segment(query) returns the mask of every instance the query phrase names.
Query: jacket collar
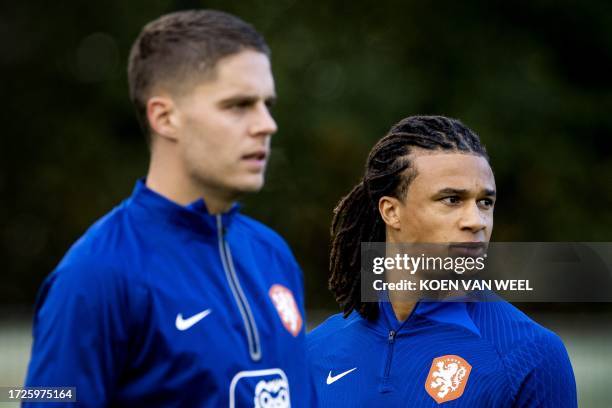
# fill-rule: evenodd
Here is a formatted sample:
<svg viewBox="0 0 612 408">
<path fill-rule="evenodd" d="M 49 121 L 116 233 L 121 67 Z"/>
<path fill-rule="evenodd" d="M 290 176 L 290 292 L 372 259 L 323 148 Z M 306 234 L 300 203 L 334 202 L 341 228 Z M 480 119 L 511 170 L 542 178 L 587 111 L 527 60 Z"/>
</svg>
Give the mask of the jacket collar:
<svg viewBox="0 0 612 408">
<path fill-rule="evenodd" d="M 133 210 L 132 213 L 140 219 L 154 222 L 163 221 L 193 230 L 203 227 L 207 229 L 217 230 L 217 216 L 210 214 L 203 198 L 201 198 L 185 206 L 179 204 L 167 198 L 147 187 L 144 178 L 137 180 L 131 196 L 127 201 L 127 206 Z M 239 211 L 240 207 L 239 203 L 234 203 L 232 207 L 226 212 L 221 214 L 223 227 L 227 228 L 232 223 Z"/>
<path fill-rule="evenodd" d="M 413 315 L 417 315 L 426 319 L 440 323 L 459 326 L 473 333 L 479 337 L 481 337 L 480 331 L 471 318 L 468 312 L 466 302 L 450 301 L 419 301 L 410 316 L 404 322 L 399 322 L 396 317 L 390 302 L 382 300 L 379 304 L 381 315 L 378 319 L 379 323 L 386 324 L 388 328 L 394 329 L 397 332 L 408 325 Z"/>
</svg>

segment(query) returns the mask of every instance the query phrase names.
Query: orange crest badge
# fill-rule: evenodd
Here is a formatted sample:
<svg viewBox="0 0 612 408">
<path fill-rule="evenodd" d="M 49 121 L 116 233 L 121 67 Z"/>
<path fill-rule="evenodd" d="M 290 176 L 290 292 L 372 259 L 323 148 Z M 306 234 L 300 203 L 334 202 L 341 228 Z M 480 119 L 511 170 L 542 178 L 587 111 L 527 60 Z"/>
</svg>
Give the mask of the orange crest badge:
<svg viewBox="0 0 612 408">
<path fill-rule="evenodd" d="M 444 355 L 433 360 L 425 385 L 426 392 L 439 404 L 457 399 L 463 395 L 472 367 L 466 360 L 459 356 L 455 355 Z"/>
<path fill-rule="evenodd" d="M 301 330 L 302 326 L 302 317 L 298 308 L 291 290 L 279 284 L 274 284 L 269 291 L 269 295 L 274 305 L 285 328 L 295 337 L 297 337 Z"/>
</svg>

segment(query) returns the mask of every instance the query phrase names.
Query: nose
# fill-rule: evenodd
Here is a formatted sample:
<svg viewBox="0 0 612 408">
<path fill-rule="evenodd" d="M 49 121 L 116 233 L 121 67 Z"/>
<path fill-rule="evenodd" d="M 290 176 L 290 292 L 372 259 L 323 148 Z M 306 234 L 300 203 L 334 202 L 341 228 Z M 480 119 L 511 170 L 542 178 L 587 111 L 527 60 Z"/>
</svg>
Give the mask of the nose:
<svg viewBox="0 0 612 408">
<path fill-rule="evenodd" d="M 479 208 L 476 202 L 466 205 L 461 215 L 460 224 L 459 226 L 462 231 L 467 231 L 476 234 L 480 232 L 484 232 L 489 224 L 488 219 L 490 216 Z"/>
<path fill-rule="evenodd" d="M 256 111 L 256 116 L 252 125 L 251 130 L 251 134 L 255 136 L 268 136 L 276 133 L 277 129 L 277 125 L 268 107 L 265 103 L 261 103 Z"/>
</svg>

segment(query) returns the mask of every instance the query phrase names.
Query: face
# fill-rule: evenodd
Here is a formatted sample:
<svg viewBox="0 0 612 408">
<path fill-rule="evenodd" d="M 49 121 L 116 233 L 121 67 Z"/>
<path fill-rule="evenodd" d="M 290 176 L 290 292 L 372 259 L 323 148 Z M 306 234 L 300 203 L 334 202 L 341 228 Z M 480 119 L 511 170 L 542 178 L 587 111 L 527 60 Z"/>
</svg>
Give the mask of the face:
<svg viewBox="0 0 612 408">
<path fill-rule="evenodd" d="M 199 188 L 227 199 L 232 200 L 244 193 L 257 191 L 262 188 L 267 161 L 270 153 L 270 137 L 278 129 L 269 109 L 275 98 L 275 88 L 269 60 L 265 54 L 250 50 L 246 50 L 219 60 L 217 64 L 214 76 L 195 87 L 192 91 L 176 99 L 180 162 L 189 179 Z"/>
<path fill-rule="evenodd" d="M 412 158 L 417 174 L 409 186 L 403 200 L 396 200 L 394 210 L 383 216 L 387 224 L 388 241 L 430 243 L 489 242 L 493 226 L 493 214 L 495 199 L 495 181 L 490 165 L 483 157 L 467 154 L 447 153 L 421 154 L 417 153 Z"/>
</svg>

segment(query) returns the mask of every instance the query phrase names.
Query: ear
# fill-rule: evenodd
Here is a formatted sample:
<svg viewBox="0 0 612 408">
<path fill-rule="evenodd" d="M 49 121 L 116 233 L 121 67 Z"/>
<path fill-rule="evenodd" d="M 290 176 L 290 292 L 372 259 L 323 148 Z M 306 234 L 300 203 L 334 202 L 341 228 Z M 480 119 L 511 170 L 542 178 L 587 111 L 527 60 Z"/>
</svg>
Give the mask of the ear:
<svg viewBox="0 0 612 408">
<path fill-rule="evenodd" d="M 179 124 L 177 108 L 175 102 L 168 96 L 155 96 L 148 99 L 146 107 L 147 117 L 151 128 L 154 133 L 162 137 L 173 141 L 177 141 L 177 125 Z"/>
<path fill-rule="evenodd" d="M 395 230 L 399 230 L 401 227 L 400 223 L 401 211 L 401 203 L 399 199 L 392 197 L 386 196 L 382 196 L 379 200 L 378 206 L 379 212 L 383 220 L 388 227 Z"/>
</svg>

